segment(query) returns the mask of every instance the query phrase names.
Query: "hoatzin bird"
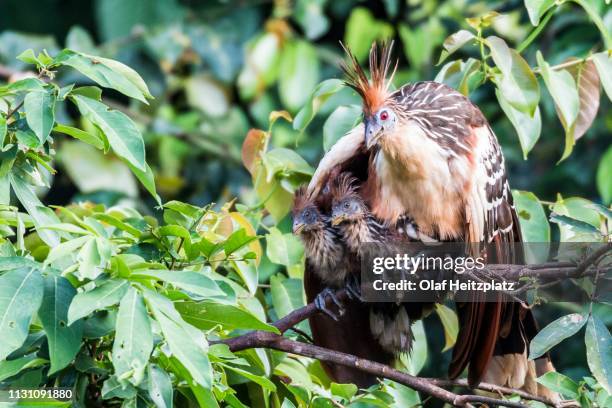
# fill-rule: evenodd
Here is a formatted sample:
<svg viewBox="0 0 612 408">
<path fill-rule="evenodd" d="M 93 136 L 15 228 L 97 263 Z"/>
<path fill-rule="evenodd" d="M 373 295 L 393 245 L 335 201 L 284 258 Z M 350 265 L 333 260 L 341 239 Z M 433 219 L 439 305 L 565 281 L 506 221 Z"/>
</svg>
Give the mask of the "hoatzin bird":
<svg viewBox="0 0 612 408">
<path fill-rule="evenodd" d="M 500 262 L 516 259 L 520 254 L 512 253 L 512 246 L 504 243 L 520 242 L 521 238 L 519 223 L 507 179 L 502 152 L 495 135 L 481 111 L 465 96 L 444 84 L 433 82 L 418 82 L 405 85 L 396 90 L 389 89 L 395 69 L 391 72 L 391 45 L 382 47 L 380 54 L 375 43 L 369 55 L 370 80 L 348 49 L 348 62 L 343 65 L 347 84 L 361 96 L 363 103 L 363 122 L 339 140 L 323 157 L 308 187 L 308 197 L 317 197 L 340 173 L 347 172 L 362 181 L 361 194 L 376 218 L 390 225 L 407 216 L 415 223 L 419 231 L 438 240 L 490 244 L 496 248 L 495 258 Z M 554 368 L 546 356 L 533 362 L 527 360 L 529 342 L 538 331 L 531 311 L 514 301 L 480 302 L 475 298 L 473 302 L 456 304 L 460 327 L 449 370 L 449 377 L 456 378 L 468 367 L 468 383 L 473 387 L 482 381 L 524 390 L 542 395 L 550 392 L 535 382 L 536 377 Z"/>
<path fill-rule="evenodd" d="M 331 290 L 345 286 L 349 279 L 349 275 L 359 273 L 359 264 L 348 259 L 349 253 L 337 229 L 331 226 L 328 214 L 330 210 L 329 194 L 321 194 L 317 200 L 308 197 L 303 187 L 296 191 L 293 209 L 293 232 L 300 237 L 304 245 L 306 258 L 304 278 L 304 286 L 308 303 L 314 302 L 318 309 L 324 312 L 327 316 L 318 314 L 311 316 L 309 320 L 313 340 L 316 345 L 370 359 L 385 364 L 390 364 L 394 358 L 393 354 L 382 348 L 371 333 L 368 320 L 362 317 L 368 315 L 368 305 L 357 301 L 350 301 L 340 304 Z M 329 376 L 339 383 L 354 383 L 361 387 L 368 387 L 376 382 L 376 378 L 361 371 L 338 365 L 322 363 Z M 328 310 L 325 305 L 326 297 L 330 297 L 341 312 L 341 317 Z"/>
<path fill-rule="evenodd" d="M 357 180 L 348 173 L 343 173 L 333 184 L 330 191 L 332 203 L 331 224 L 337 226 L 348 251 L 355 263 L 361 265 L 361 251 L 363 243 L 393 244 L 408 240 L 408 235 L 395 228 L 389 228 L 374 217 L 364 200 L 360 195 L 357 188 Z M 385 350 L 394 355 L 404 352 L 410 352 L 414 338 L 412 332 L 411 325 L 430 311 L 433 304 L 426 305 L 413 303 L 406 305 L 391 302 L 387 303 L 367 302 L 369 314 L 370 331 L 380 346 Z"/>
</svg>

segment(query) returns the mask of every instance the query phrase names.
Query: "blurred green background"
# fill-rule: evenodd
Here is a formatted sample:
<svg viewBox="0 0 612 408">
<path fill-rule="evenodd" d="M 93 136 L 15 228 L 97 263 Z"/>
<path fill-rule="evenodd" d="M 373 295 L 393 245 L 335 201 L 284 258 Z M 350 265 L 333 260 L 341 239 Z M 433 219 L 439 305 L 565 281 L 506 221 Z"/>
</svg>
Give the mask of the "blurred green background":
<svg viewBox="0 0 612 408">
<path fill-rule="evenodd" d="M 395 38 L 399 69 L 394 83 L 434 79 L 441 66 L 437 65 L 443 41 L 449 34 L 466 27 L 465 18 L 494 10 L 503 14 L 489 29 L 513 45 L 520 43 L 532 29 L 522 0 L 499 1 L 437 0 L 336 1 L 318 0 L 239 1 L 119 0 L 2 0 L 0 19 L 0 79 L 4 81 L 19 78 L 27 66 L 14 58 L 27 48 L 47 49 L 52 56 L 63 47 L 116 59 L 129 65 L 142 75 L 155 98 L 149 106 L 129 101 L 119 93 L 105 93 L 108 104 L 127 113 L 143 128 L 147 149 L 147 160 L 155 172 L 158 191 L 164 201 L 175 199 L 199 205 L 227 202 L 235 197 L 249 206 L 257 203 L 250 176 L 241 164 L 241 145 L 249 128 L 267 129 L 269 112 L 284 109 L 294 116 L 306 102 L 316 85 L 324 79 L 341 77 L 338 66 L 343 56 L 339 41 L 345 42 L 362 61 L 374 39 Z M 602 97 L 598 115 L 592 127 L 577 143 L 572 156 L 557 165 L 564 148 L 564 132 L 547 91 L 542 86 L 542 135 L 525 161 L 514 129 L 502 112 L 490 84 L 479 88 L 470 97 L 487 116 L 503 147 L 512 188 L 532 191 L 543 201 L 555 201 L 560 193 L 563 197 L 580 196 L 608 206 L 612 192 L 612 117 L 608 98 Z M 44 199 L 45 204 L 67 204 L 74 201 L 89 200 L 109 205 L 127 201 L 144 212 L 154 213 L 155 202 L 142 188 L 124 163 L 78 141 L 61 140 L 57 147 L 60 169 Z M 541 50 L 550 64 L 558 64 L 570 56 L 585 57 L 595 44 L 601 44 L 600 34 L 579 6 L 565 4 L 523 55 L 534 67 L 536 50 Z M 272 146 L 293 148 L 315 168 L 323 152 L 323 139 L 334 136 L 333 131 L 353 125 L 327 122 L 327 118 L 339 105 L 360 104 L 357 96 L 347 88 L 325 101 L 312 123 L 302 134 L 282 119 L 274 126 Z M 584 345 L 578 338 L 570 340 L 572 353 L 555 352 L 554 358 L 567 374 L 586 375 Z M 609 30 L 612 25 L 612 12 L 604 0 L 591 0 Z M 429 337 L 433 351 L 442 349 L 441 327 Z M 425 374 L 436 374 L 442 358 L 434 352 Z M 65 109 L 56 113 L 59 121 L 78 120 L 79 114 Z M 58 81 L 87 84 L 87 78 L 70 75 L 59 76 Z M 476 47 L 466 47 L 455 58 L 479 57 Z"/>
</svg>

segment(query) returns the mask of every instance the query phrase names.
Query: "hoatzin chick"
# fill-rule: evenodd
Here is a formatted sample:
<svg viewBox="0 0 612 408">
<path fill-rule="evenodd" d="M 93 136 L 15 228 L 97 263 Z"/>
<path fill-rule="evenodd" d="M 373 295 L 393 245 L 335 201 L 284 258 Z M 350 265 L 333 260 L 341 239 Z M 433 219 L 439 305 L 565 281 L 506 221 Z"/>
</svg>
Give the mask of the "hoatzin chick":
<svg viewBox="0 0 612 408">
<path fill-rule="evenodd" d="M 357 179 L 344 172 L 331 187 L 332 207 L 331 223 L 337 227 L 348 250 L 357 263 L 361 265 L 362 248 L 364 243 L 394 244 L 410 240 L 409 236 L 386 226 L 374 217 L 364 200 L 358 193 Z M 409 353 L 412 347 L 413 337 L 411 326 L 415 321 L 422 318 L 431 311 L 433 303 L 416 303 L 368 302 L 367 306 L 369 310 L 370 329 L 380 346 L 390 353 L 397 355 L 404 352 Z M 411 227 L 406 221 L 403 228 L 406 230 Z"/>
<path fill-rule="evenodd" d="M 387 365 L 392 362 L 394 356 L 381 348 L 371 334 L 368 321 L 362 317 L 368 313 L 367 304 L 355 301 L 350 301 L 340 304 L 331 291 L 343 287 L 354 263 L 347 261 L 348 252 L 337 230 L 331 226 L 329 218 L 325 212 L 330 210 L 324 193 L 319 200 L 309 199 L 305 194 L 305 189 L 301 188 L 296 192 L 293 210 L 293 232 L 300 237 L 304 245 L 306 259 L 304 277 L 304 287 L 308 303 L 314 302 L 319 309 L 329 316 L 316 314 L 308 318 L 314 343 L 319 346 L 371 359 Z M 367 387 L 376 383 L 376 378 L 361 371 L 338 365 L 322 363 L 329 376 L 339 383 L 354 383 L 361 387 Z M 325 307 L 325 296 L 330 296 L 342 312 L 341 316 L 337 316 Z"/>
<path fill-rule="evenodd" d="M 343 172 L 350 172 L 364 182 L 362 195 L 375 217 L 388 225 L 393 225 L 402 217 L 409 216 L 421 232 L 436 239 L 485 245 L 493 244 L 496 253 L 487 253 L 488 258 L 505 264 L 521 258 L 508 243 L 521 241 L 520 228 L 505 170 L 502 152 L 495 135 L 481 111 L 465 96 L 444 84 L 433 82 L 418 82 L 405 85 L 396 90 L 391 89 L 392 72 L 391 46 L 383 46 L 380 54 L 375 43 L 369 55 L 370 80 L 353 55 L 347 49 L 348 63 L 343 64 L 347 84 L 362 97 L 363 122 L 336 143 L 322 159 L 308 187 L 308 196 L 317 196 L 330 179 Z M 553 368 L 546 356 L 534 362 L 527 360 L 529 341 L 538 333 L 532 312 L 514 301 L 482 302 L 479 296 L 457 306 L 460 328 L 449 369 L 449 377 L 456 378 L 468 366 L 468 382 L 473 387 L 482 381 L 543 394 L 549 392 L 534 381 L 536 377 Z M 354 164 L 369 162 L 365 171 Z"/>
</svg>

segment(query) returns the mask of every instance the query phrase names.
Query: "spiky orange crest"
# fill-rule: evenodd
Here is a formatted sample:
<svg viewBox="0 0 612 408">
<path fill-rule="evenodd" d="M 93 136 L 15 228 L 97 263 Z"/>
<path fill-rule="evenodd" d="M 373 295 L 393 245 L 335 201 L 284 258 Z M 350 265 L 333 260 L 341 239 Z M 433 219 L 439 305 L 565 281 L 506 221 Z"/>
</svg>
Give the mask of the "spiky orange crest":
<svg viewBox="0 0 612 408">
<path fill-rule="evenodd" d="M 347 173 L 342 173 L 338 178 L 333 184 L 330 190 L 330 194 L 334 203 L 345 198 L 352 197 L 360 198 L 358 191 L 358 180 L 354 177 Z"/>
<path fill-rule="evenodd" d="M 391 53 L 393 46 L 393 41 L 386 43 L 382 43 L 379 51 L 379 47 L 376 42 L 372 44 L 369 54 L 369 65 L 371 80 L 368 79 L 363 69 L 352 52 L 341 43 L 348 57 L 349 61 L 343 61 L 341 67 L 346 76 L 346 84 L 357 92 L 363 98 L 363 110 L 365 115 L 369 116 L 376 112 L 384 105 L 389 93 L 389 85 L 397 67 L 397 61 L 389 77 L 387 78 L 391 64 Z"/>
</svg>

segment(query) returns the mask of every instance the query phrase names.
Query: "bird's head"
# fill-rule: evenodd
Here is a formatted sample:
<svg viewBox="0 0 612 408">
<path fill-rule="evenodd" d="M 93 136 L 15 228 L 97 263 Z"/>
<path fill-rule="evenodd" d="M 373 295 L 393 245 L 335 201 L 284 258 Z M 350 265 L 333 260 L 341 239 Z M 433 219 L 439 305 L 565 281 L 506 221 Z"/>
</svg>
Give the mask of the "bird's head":
<svg viewBox="0 0 612 408">
<path fill-rule="evenodd" d="M 393 107 L 393 100 L 390 96 L 389 87 L 398 64 L 388 76 L 391 65 L 391 51 L 393 46 L 393 42 L 381 45 L 380 49 L 376 43 L 372 44 L 369 56 L 369 64 L 371 79 L 369 79 L 353 54 L 345 47 L 349 60 L 341 65 L 346 77 L 346 85 L 354 89 L 361 97 L 363 104 L 363 116 L 365 128 L 365 144 L 368 149 L 376 146 L 384 135 L 394 131 L 398 121 L 398 114 Z"/>
<path fill-rule="evenodd" d="M 314 201 L 308 197 L 305 188 L 301 188 L 296 191 L 292 215 L 293 213 L 293 233 L 298 235 L 315 231 L 325 227 L 324 218 Z"/>
<path fill-rule="evenodd" d="M 344 222 L 352 223 L 361 219 L 367 214 L 368 209 L 362 197 L 358 194 L 356 184 L 358 180 L 347 173 L 340 175 L 336 181 L 332 186 L 330 190 L 332 201 L 331 221 L 332 225 L 336 226 Z"/>
<path fill-rule="evenodd" d="M 384 135 L 386 133 L 392 132 L 395 128 L 398 118 L 392 107 L 383 106 L 377 111 L 368 117 L 364 117 L 365 127 L 365 143 L 367 148 L 370 149 L 378 144 L 381 139 Z"/>
<path fill-rule="evenodd" d="M 353 223 L 362 219 L 366 216 L 368 211 L 367 207 L 361 198 L 361 197 L 351 195 L 342 199 L 334 204 L 332 207 L 332 216 L 331 221 L 334 226 L 338 225 L 344 222 Z"/>
<path fill-rule="evenodd" d="M 293 234 L 299 234 L 312 232 L 320 229 L 324 227 L 324 219 L 319 211 L 316 206 L 307 206 L 294 216 L 293 223 Z"/>
</svg>

